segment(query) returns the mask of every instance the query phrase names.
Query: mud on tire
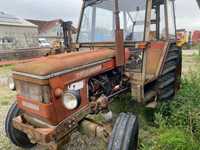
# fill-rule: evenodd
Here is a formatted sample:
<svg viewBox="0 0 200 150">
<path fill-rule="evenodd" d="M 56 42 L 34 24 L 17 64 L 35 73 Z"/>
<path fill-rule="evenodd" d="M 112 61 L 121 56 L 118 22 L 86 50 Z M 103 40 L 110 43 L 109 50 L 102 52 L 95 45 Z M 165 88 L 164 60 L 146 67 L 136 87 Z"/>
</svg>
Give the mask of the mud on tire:
<svg viewBox="0 0 200 150">
<path fill-rule="evenodd" d="M 115 124 L 109 141 L 108 150 L 137 150 L 138 143 L 139 125 L 137 117 L 132 114 L 128 113 L 129 114 L 121 113 L 117 119 Z"/>
</svg>

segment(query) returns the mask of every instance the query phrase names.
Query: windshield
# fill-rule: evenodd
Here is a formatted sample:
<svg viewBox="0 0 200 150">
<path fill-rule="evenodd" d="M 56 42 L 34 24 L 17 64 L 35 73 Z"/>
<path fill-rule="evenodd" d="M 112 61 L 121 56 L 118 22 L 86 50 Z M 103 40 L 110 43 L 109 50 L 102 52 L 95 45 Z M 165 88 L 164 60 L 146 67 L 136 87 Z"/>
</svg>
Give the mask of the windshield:
<svg viewBox="0 0 200 150">
<path fill-rule="evenodd" d="M 78 41 L 79 43 L 96 42 L 114 42 L 115 40 L 115 22 L 114 11 L 115 13 L 114 6 L 114 0 L 93 0 L 85 2 L 85 6 L 79 34 Z M 144 37 L 144 26 L 145 18 L 146 0 L 119 0 L 120 18 L 120 25 L 122 30 L 123 28 L 124 32 L 124 39 L 127 41 L 143 41 Z"/>
<path fill-rule="evenodd" d="M 144 30 L 145 20 L 146 4 L 146 0 L 119 0 L 120 17 L 120 21 L 121 27 L 124 31 L 124 39 L 127 41 L 143 41 L 144 39 Z"/>
<path fill-rule="evenodd" d="M 79 41 L 80 43 L 85 42 L 95 42 L 112 41 L 114 42 L 114 30 L 113 12 L 114 12 L 113 8 L 114 8 L 113 4 L 113 0 L 105 0 L 107 1 L 103 1 L 93 2 L 92 5 L 86 6 L 86 8 L 84 10 L 83 18 L 79 35 Z"/>
</svg>

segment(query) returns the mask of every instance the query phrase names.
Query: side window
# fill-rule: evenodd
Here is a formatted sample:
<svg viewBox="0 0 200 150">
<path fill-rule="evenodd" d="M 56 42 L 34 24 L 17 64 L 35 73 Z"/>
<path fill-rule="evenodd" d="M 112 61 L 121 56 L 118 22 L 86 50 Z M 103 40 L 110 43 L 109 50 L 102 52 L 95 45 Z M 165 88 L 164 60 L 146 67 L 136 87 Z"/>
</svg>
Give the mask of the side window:
<svg viewBox="0 0 200 150">
<path fill-rule="evenodd" d="M 156 10 L 154 9 L 152 9 L 151 16 L 151 20 L 150 33 L 150 40 L 156 40 Z"/>
<path fill-rule="evenodd" d="M 164 5 L 160 5 L 160 39 L 162 40 L 166 39 L 166 30 L 165 15 L 165 9 Z"/>
<path fill-rule="evenodd" d="M 174 12 L 174 0 L 167 0 L 167 4 L 166 2 L 167 6 L 168 18 L 169 34 L 170 39 L 171 38 L 175 38 L 176 33 L 175 28 Z"/>
<path fill-rule="evenodd" d="M 113 13 L 112 11 L 100 8 L 96 8 L 96 21 L 95 25 L 96 25 L 94 34 L 96 35 L 92 36 L 93 41 L 92 39 L 92 41 L 98 42 L 105 41 L 113 41 L 115 40 L 113 26 L 114 28 L 113 21 Z"/>
<path fill-rule="evenodd" d="M 87 7 L 84 12 L 83 16 L 83 20 L 82 21 L 80 33 L 79 38 L 79 42 L 90 42 L 91 40 L 91 30 L 92 20 L 92 16 L 93 8 L 91 7 Z"/>
<path fill-rule="evenodd" d="M 120 0 L 119 3 L 120 15 L 120 19 L 121 27 L 124 31 L 124 40 L 127 41 L 143 41 L 144 39 L 144 27 L 145 23 L 146 7 L 146 0 L 136 0 L 134 1 L 134 5 L 130 5 L 133 3 L 133 0 Z"/>
<path fill-rule="evenodd" d="M 114 22 L 113 16 L 114 12 L 113 0 L 107 0 L 103 1 L 97 1 L 92 4 L 87 6 L 84 10 L 83 18 L 79 35 L 78 40 L 80 43 L 89 42 L 113 42 L 115 41 Z"/>
</svg>

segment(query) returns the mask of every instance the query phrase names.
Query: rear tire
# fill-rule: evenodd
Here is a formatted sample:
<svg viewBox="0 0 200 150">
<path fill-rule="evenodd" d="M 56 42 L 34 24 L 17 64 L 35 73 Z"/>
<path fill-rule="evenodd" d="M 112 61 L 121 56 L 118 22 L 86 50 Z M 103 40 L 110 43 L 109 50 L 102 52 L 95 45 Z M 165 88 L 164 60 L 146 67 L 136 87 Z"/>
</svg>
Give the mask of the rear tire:
<svg viewBox="0 0 200 150">
<path fill-rule="evenodd" d="M 32 144 L 26 134 L 14 128 L 12 122 L 13 118 L 14 118 L 20 115 L 21 111 L 20 110 L 17 106 L 17 105 L 16 101 L 10 108 L 7 114 L 5 122 L 5 131 L 7 136 L 11 141 L 13 144 L 22 148 L 29 149 L 27 148 L 31 148 L 35 146 L 35 144 Z"/>
<path fill-rule="evenodd" d="M 158 88 L 158 99 L 164 101 L 169 100 L 173 98 L 177 90 L 179 89 L 180 85 L 181 72 L 182 58 L 182 52 L 179 48 L 172 44 L 169 49 L 168 52 L 164 66 L 163 70 L 160 77 L 157 82 Z"/>
<path fill-rule="evenodd" d="M 109 141 L 108 150 L 137 150 L 138 144 L 139 126 L 138 120 L 137 117 L 132 114 L 128 113 L 129 114 L 121 113 L 117 119 L 115 124 Z"/>
</svg>

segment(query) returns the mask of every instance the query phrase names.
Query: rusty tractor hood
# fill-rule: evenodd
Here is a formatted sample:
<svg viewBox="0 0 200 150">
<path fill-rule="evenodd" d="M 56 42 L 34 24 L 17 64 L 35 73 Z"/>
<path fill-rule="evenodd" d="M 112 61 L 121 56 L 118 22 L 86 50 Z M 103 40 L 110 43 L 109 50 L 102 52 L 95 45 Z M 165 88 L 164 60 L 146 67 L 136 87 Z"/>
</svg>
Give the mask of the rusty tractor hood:
<svg viewBox="0 0 200 150">
<path fill-rule="evenodd" d="M 34 61 L 27 63 L 18 65 L 13 71 L 14 74 L 23 75 L 27 75 L 38 76 L 42 77 L 43 76 L 47 76 L 60 72 L 73 70 L 71 69 L 79 67 L 86 65 L 92 64 L 93 63 L 97 63 L 104 60 L 112 58 L 115 56 L 115 51 L 110 49 L 104 50 L 106 49 L 102 49 L 100 50 L 90 51 L 76 52 L 51 56 L 48 57 L 40 60 Z"/>
</svg>

